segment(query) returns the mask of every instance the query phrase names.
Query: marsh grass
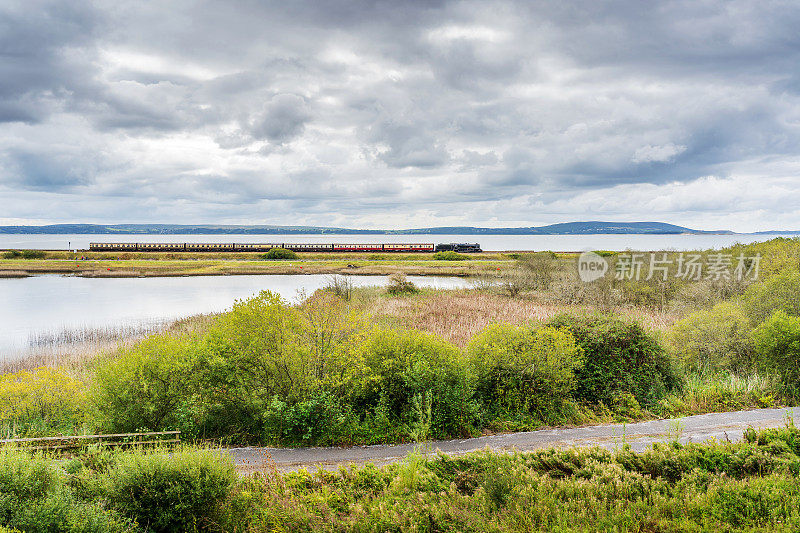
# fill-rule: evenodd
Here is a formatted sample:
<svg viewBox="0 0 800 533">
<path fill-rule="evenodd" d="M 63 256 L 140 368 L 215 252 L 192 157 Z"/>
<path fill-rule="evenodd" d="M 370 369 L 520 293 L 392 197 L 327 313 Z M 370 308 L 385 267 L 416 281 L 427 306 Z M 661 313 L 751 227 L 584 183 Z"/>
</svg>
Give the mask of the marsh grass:
<svg viewBox="0 0 800 533">
<path fill-rule="evenodd" d="M 465 346 L 471 338 L 489 325 L 496 323 L 525 324 L 544 321 L 560 314 L 590 314 L 597 310 L 591 305 L 567 305 L 550 302 L 542 302 L 533 298 L 512 298 L 490 291 L 462 290 L 424 290 L 412 297 L 399 299 L 381 298 L 375 293 L 361 305 L 370 309 L 375 316 L 395 320 L 406 327 L 423 330 L 437 335 L 461 347 Z M 664 330 L 678 318 L 674 315 L 642 309 L 619 309 L 621 316 L 639 321 L 648 328 L 654 330 Z"/>
<path fill-rule="evenodd" d="M 111 357 L 122 350 L 129 348 L 150 335 L 166 332 L 177 335 L 203 331 L 209 327 L 218 313 L 212 313 L 188 317 L 175 320 L 156 320 L 144 323 L 126 324 L 98 327 L 65 328 L 37 333 L 29 338 L 28 345 L 21 354 L 10 354 L 0 359 L 0 374 L 30 370 L 41 367 L 60 367 L 79 377 L 87 377 L 90 373 L 92 364 L 99 359 Z"/>
</svg>

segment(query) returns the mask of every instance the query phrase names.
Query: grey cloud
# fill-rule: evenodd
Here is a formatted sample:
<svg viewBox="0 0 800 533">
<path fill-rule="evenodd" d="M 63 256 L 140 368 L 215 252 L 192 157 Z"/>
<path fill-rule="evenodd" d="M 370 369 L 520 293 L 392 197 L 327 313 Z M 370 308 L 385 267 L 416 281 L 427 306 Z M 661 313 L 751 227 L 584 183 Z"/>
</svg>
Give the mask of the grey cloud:
<svg viewBox="0 0 800 533">
<path fill-rule="evenodd" d="M 10 2 L 0 5 L 0 122 L 40 122 L 48 116 L 50 109 L 47 100 L 67 97 L 93 73 L 93 68 L 80 53 L 70 53 L 92 45 L 92 38 L 101 15 L 89 6 L 77 2 L 33 1 L 29 2 Z"/>
<path fill-rule="evenodd" d="M 0 168 L 4 183 L 27 189 L 53 191 L 66 190 L 89 184 L 93 181 L 95 173 L 99 170 L 102 164 L 89 154 L 85 153 L 81 157 L 74 153 L 50 151 L 46 152 L 32 151 L 21 149 L 8 149 L 0 157 Z"/>
<path fill-rule="evenodd" d="M 170 5 L 103 0 L 88 4 L 51 0 L 26 9 L 21 3 L 0 6 L 0 146 L 5 146 L 0 179 L 6 191 L 51 191 L 62 195 L 64 209 L 76 209 L 75 190 L 121 201 L 119 212 L 146 218 L 137 207 L 143 201 L 177 205 L 173 216 L 228 216 L 241 204 L 243 216 L 261 217 L 264 203 L 297 210 L 294 216 L 330 220 L 363 220 L 360 209 L 381 221 L 380 213 L 423 212 L 438 216 L 504 217 L 528 211 L 532 201 L 551 206 L 568 199 L 630 186 L 649 191 L 714 175 L 723 180 L 742 174 L 779 179 L 767 161 L 789 164 L 800 156 L 800 95 L 796 64 L 800 64 L 800 7 L 791 2 L 710 1 L 616 2 L 503 1 L 489 4 L 472 0 L 440 1 L 336 0 L 332 2 L 174 1 Z M 77 135 L 81 142 L 58 143 Z"/>
<path fill-rule="evenodd" d="M 303 98 L 295 94 L 279 94 L 272 97 L 264 106 L 260 113 L 252 119 L 250 126 L 250 132 L 256 139 L 264 139 L 280 144 L 287 142 L 302 134 L 306 123 L 312 118 L 306 102 Z"/>
</svg>

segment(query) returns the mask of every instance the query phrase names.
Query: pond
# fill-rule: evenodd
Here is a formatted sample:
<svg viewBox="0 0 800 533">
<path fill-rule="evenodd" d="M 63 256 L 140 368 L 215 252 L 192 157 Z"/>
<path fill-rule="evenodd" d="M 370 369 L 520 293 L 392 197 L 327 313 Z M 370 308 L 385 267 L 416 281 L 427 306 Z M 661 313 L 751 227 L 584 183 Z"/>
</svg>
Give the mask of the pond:
<svg viewBox="0 0 800 533">
<path fill-rule="evenodd" d="M 187 316 L 219 312 L 231 307 L 235 299 L 247 298 L 263 290 L 276 292 L 291 302 L 297 302 L 303 292 L 310 294 L 329 283 L 330 275 L 261 275 L 140 278 L 92 278 L 46 275 L 15 279 L 0 279 L 0 294 L 4 301 L 0 309 L 0 358 L 6 361 L 24 356 L 39 348 L 90 338 L 122 336 L 155 330 L 167 322 Z M 455 277 L 428 277 L 408 276 L 409 280 L 421 287 L 448 288 L 469 287 L 469 280 Z M 387 284 L 386 276 L 351 276 L 353 286 L 378 286 Z"/>
</svg>

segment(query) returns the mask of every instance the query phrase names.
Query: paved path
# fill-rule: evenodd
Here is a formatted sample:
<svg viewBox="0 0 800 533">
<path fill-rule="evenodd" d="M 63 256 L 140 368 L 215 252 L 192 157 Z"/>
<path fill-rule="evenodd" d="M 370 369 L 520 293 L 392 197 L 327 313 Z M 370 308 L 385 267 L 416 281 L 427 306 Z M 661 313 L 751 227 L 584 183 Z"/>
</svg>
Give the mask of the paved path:
<svg viewBox="0 0 800 533">
<path fill-rule="evenodd" d="M 446 454 L 457 455 L 488 448 L 495 451 L 529 451 L 545 447 L 600 446 L 607 448 L 619 447 L 623 442 L 629 443 L 635 451 L 641 451 L 653 443 L 677 439 L 682 443 L 701 442 L 711 439 L 736 441 L 742 438 L 744 430 L 751 426 L 755 428 L 783 427 L 796 410 L 800 415 L 800 409 L 780 408 L 705 414 L 675 419 L 650 421 L 637 423 L 590 426 L 577 428 L 553 429 L 432 442 L 429 448 L 433 454 L 438 450 Z M 379 466 L 400 460 L 416 448 L 413 444 L 318 448 L 231 448 L 224 450 L 232 455 L 240 471 L 249 472 L 269 468 L 272 460 L 279 471 L 289 471 L 306 468 L 312 471 L 321 468 L 336 470 L 339 465 L 373 463 Z"/>
</svg>

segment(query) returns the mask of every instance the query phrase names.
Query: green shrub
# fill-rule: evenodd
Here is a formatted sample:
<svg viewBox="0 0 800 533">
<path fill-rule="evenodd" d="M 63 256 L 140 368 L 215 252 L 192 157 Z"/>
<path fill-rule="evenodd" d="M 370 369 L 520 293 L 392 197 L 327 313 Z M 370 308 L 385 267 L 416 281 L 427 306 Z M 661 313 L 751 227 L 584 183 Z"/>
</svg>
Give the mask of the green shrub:
<svg viewBox="0 0 800 533">
<path fill-rule="evenodd" d="M 567 331 L 546 327 L 538 330 L 505 324 L 496 324 L 488 327 L 471 341 L 467 349 L 468 358 L 476 383 L 476 395 L 493 417 L 518 416 L 532 417 L 541 422 L 557 421 L 564 405 L 575 385 L 575 370 L 582 366 L 582 354 L 572 335 Z"/>
<path fill-rule="evenodd" d="M 290 260 L 297 259 L 298 257 L 297 253 L 291 250 L 286 249 L 282 248 L 272 248 L 266 253 L 261 255 L 261 258 L 267 260 Z"/>
<path fill-rule="evenodd" d="M 776 311 L 770 318 L 756 328 L 753 333 L 757 353 L 760 357 L 759 361 L 764 371 L 778 375 L 789 392 L 796 395 L 800 390 L 800 317 L 789 316 L 783 311 Z"/>
<path fill-rule="evenodd" d="M 328 391 L 321 390 L 312 394 L 310 398 L 289 405 L 275 397 L 264 414 L 264 441 L 278 443 L 284 445 L 335 445 L 349 442 L 348 433 L 357 422 L 349 416 L 348 407 L 344 405 Z"/>
<path fill-rule="evenodd" d="M 20 257 L 24 259 L 42 259 L 46 257 L 46 252 L 42 250 L 9 250 L 4 252 L 2 257 L 5 259 L 12 259 Z"/>
<path fill-rule="evenodd" d="M 680 359 L 686 369 L 695 372 L 713 372 L 724 371 L 738 373 L 748 372 L 754 370 L 754 348 L 751 336 L 752 326 L 738 301 L 719 303 L 711 309 L 694 312 L 674 325 L 668 335 L 672 350 Z"/>
<path fill-rule="evenodd" d="M 771 277 L 764 281 L 750 286 L 743 295 L 743 304 L 746 315 L 750 318 L 752 325 L 756 326 L 771 316 L 773 312 L 779 310 L 791 316 L 800 316 L 800 273 L 796 269 L 784 271 Z"/>
<path fill-rule="evenodd" d="M 609 407 L 621 393 L 630 392 L 641 406 L 647 408 L 652 406 L 670 390 L 678 385 L 678 377 L 667 354 L 654 337 L 646 332 L 639 323 L 624 321 L 612 315 L 596 315 L 579 317 L 567 315 L 561 315 L 549 321 L 548 325 L 559 328 L 569 328 L 584 353 L 583 365 L 575 370 L 576 386 L 573 394 L 576 399 L 591 403 L 602 402 Z"/>
<path fill-rule="evenodd" d="M 47 367 L 40 367 L 31 371 L 25 370 L 0 376 L 0 422 L 6 429 L 5 433 L 21 437 L 47 436 L 56 433 L 72 433 L 82 426 L 86 418 L 85 395 L 85 385 L 60 370 Z"/>
<path fill-rule="evenodd" d="M 227 497 L 238 476 L 230 458 L 218 451 L 206 450 L 202 451 L 186 450 L 171 453 L 162 451 L 125 453 L 118 456 L 115 464 L 106 474 L 106 494 L 110 506 L 133 519 L 147 531 L 160 532 L 175 532 L 212 530 L 212 519 L 223 499 Z"/>
<path fill-rule="evenodd" d="M 178 414 L 183 406 L 198 392 L 197 375 L 194 371 L 199 347 L 195 337 L 187 335 L 181 336 L 162 334 L 148 337 L 144 341 L 130 348 L 122 350 L 118 356 L 101 364 L 97 369 L 89 392 L 98 423 L 103 430 L 114 432 L 131 432 L 145 429 L 154 431 L 178 427 L 192 434 L 191 429 L 182 425 Z"/>
<path fill-rule="evenodd" d="M 112 511 L 104 509 L 99 502 L 84 502 L 77 498 L 66 483 L 67 477 L 55 462 L 40 455 L 33 455 L 17 450 L 2 449 L 0 453 L 0 524 L 31 533 L 71 532 L 90 533 L 112 533 L 132 530 L 131 525 L 124 519 Z"/>
<path fill-rule="evenodd" d="M 449 261 L 461 261 L 469 259 L 469 256 L 453 251 L 441 251 L 433 254 L 433 258 L 436 260 Z"/>
<path fill-rule="evenodd" d="M 349 400 L 358 414 L 362 417 L 380 408 L 397 422 L 404 425 L 408 435 L 417 435 L 421 439 L 428 435 L 438 438 L 471 434 L 476 420 L 477 408 L 471 400 L 472 392 L 463 358 L 456 347 L 432 335 L 413 330 L 409 331 L 376 330 L 360 348 L 360 361 L 358 369 L 350 375 Z"/>
<path fill-rule="evenodd" d="M 46 257 L 46 252 L 39 250 L 23 250 L 22 255 L 23 259 L 42 259 Z"/>
<path fill-rule="evenodd" d="M 418 292 L 419 290 L 414 283 L 407 280 L 405 275 L 401 273 L 393 273 L 389 278 L 389 282 L 387 286 L 387 292 L 392 295 L 413 294 Z"/>
</svg>

